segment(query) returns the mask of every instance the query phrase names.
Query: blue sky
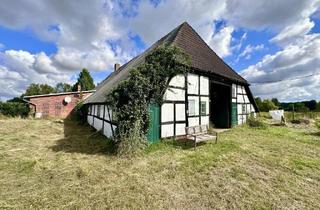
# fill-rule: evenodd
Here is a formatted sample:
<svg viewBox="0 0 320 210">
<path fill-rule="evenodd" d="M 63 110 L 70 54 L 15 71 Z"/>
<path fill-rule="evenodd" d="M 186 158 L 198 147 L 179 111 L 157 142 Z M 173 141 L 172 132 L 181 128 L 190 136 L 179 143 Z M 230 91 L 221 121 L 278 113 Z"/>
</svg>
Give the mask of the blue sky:
<svg viewBox="0 0 320 210">
<path fill-rule="evenodd" d="M 97 84 L 112 72 L 113 65 L 117 62 L 123 64 L 140 53 L 164 35 L 186 20 L 221 58 L 252 84 L 251 88 L 255 95 L 264 98 L 276 97 L 283 101 L 305 100 L 314 99 L 320 100 L 318 90 L 320 86 L 320 39 L 319 0 L 284 0 L 280 2 L 275 0 L 262 0 L 258 2 L 253 0 L 245 0 L 183 1 L 155 0 L 109 1 L 93 0 L 89 5 L 87 1 L 69 1 L 64 3 L 53 1 L 30 1 L 6 0 L 0 7 L 0 100 L 6 100 L 12 97 L 21 95 L 30 83 L 46 83 L 53 85 L 59 82 L 73 83 L 82 67 L 88 68 Z M 303 76 L 311 74 L 316 75 L 307 79 Z M 291 78 L 302 78 L 295 80 Z"/>
</svg>

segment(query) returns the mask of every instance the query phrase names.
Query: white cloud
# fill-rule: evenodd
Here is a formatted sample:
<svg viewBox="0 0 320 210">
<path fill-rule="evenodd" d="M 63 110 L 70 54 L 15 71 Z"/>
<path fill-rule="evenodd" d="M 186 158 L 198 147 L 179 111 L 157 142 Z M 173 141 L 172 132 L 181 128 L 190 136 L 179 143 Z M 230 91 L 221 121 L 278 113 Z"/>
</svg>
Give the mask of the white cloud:
<svg viewBox="0 0 320 210">
<path fill-rule="evenodd" d="M 249 67 L 242 72 L 242 74 L 249 82 L 253 83 L 253 89 L 255 94 L 264 98 L 269 98 L 276 97 L 283 101 L 313 99 L 320 99 L 320 96 L 318 92 L 320 84 L 320 77 L 316 75 L 320 73 L 320 34 L 313 34 L 311 35 L 305 35 L 305 37 L 298 42 L 288 45 L 282 50 L 272 55 L 267 55 L 258 63 Z M 307 75 L 315 75 L 311 77 Z"/>
<path fill-rule="evenodd" d="M 243 27 L 253 29 L 269 29 L 280 30 L 285 27 L 293 24 L 299 21 L 307 18 L 315 12 L 319 6 L 320 2 L 319 0 L 280 0 L 263 0 L 259 1 L 253 0 L 228 0 L 226 12 L 226 17 L 231 23 L 237 27 Z"/>
<path fill-rule="evenodd" d="M 225 10 L 226 2 L 225 0 L 192 0 L 188 1 L 180 0 L 174 1 L 162 1 L 155 7 L 150 1 L 144 1 L 137 7 L 137 16 L 130 21 L 130 25 L 133 31 L 141 36 L 144 41 L 148 44 L 153 43 L 175 27 L 185 21 L 189 22 L 194 27 L 199 30 L 200 35 L 205 39 L 212 34 L 213 26 L 213 21 L 219 19 Z"/>
<path fill-rule="evenodd" d="M 259 51 L 264 49 L 264 45 L 262 44 L 254 46 L 253 47 L 250 43 L 249 45 L 247 45 L 245 49 L 240 53 L 237 59 L 237 60 L 243 57 L 245 57 L 245 59 L 249 59 L 251 58 L 251 54 L 256 51 Z"/>
<path fill-rule="evenodd" d="M 234 30 L 234 28 L 230 26 L 227 26 L 223 28 L 218 32 L 216 33 L 208 40 L 207 41 L 209 46 L 221 57 L 225 57 L 231 54 L 232 53 L 231 48 L 231 44 L 232 34 Z"/>
<path fill-rule="evenodd" d="M 2 53 L 0 53 L 0 57 L 3 62 L 0 66 L 0 96 L 5 100 L 9 98 L 14 96 L 18 96 L 22 94 L 30 83 L 45 83 L 53 86 L 59 82 L 69 82 L 70 74 L 63 72 L 58 72 L 56 68 L 51 65 L 51 60 L 42 52 L 38 54 L 34 55 L 22 50 L 17 51 L 13 50 L 9 50 Z"/>
<path fill-rule="evenodd" d="M 281 30 L 280 33 L 273 38 L 272 37 L 271 42 L 274 42 L 279 44 L 283 46 L 287 44 L 289 44 L 299 39 L 303 39 L 304 35 L 306 34 L 314 27 L 315 23 L 308 18 L 303 20 L 302 20 L 292 25 L 290 25 Z"/>
</svg>

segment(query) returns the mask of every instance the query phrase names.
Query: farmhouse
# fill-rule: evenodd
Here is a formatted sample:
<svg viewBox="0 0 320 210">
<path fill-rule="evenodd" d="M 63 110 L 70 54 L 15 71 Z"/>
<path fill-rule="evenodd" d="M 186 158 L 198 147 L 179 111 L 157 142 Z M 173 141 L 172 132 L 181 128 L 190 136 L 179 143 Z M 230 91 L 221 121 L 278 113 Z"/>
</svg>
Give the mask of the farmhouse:
<svg viewBox="0 0 320 210">
<path fill-rule="evenodd" d="M 29 105 L 31 113 L 35 114 L 36 118 L 46 117 L 65 118 L 70 114 L 78 102 L 85 99 L 91 95 L 95 91 L 81 91 L 79 90 L 75 92 L 67 92 L 57 93 L 38 95 L 29 96 L 25 96 L 24 99 Z"/>
<path fill-rule="evenodd" d="M 164 95 L 164 102 L 161 106 L 151 105 L 149 109 L 151 120 L 149 131 L 148 140 L 152 141 L 168 137 L 185 135 L 185 127 L 191 126 L 211 124 L 218 128 L 227 128 L 245 123 L 250 113 L 255 115 L 258 110 L 251 92 L 247 81 L 239 75 L 218 56 L 204 41 L 188 23 L 185 22 L 176 28 L 159 40 L 143 53 L 122 66 L 116 63 L 114 71 L 96 88 L 96 92 L 86 99 L 84 103 L 88 106 L 89 110 L 87 118 L 88 123 L 96 129 L 102 131 L 105 136 L 112 137 L 116 128 L 116 123 L 113 117 L 112 111 L 105 103 L 107 94 L 120 82 L 128 78 L 130 70 L 142 64 L 146 55 L 159 46 L 164 44 L 175 45 L 181 49 L 190 56 L 191 64 L 188 72 L 184 75 L 176 75 L 170 82 L 169 86 Z"/>
</svg>

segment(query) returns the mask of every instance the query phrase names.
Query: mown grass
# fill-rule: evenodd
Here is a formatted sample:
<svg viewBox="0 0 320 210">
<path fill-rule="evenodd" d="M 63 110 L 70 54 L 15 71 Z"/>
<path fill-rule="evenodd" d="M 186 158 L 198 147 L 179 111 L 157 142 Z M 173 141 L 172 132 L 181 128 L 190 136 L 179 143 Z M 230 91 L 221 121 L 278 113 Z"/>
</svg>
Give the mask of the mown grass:
<svg viewBox="0 0 320 210">
<path fill-rule="evenodd" d="M 265 129 L 255 129 L 244 126 L 233 129 L 220 135 L 218 144 L 206 143 L 199 145 L 195 151 L 192 146 L 172 141 L 160 142 L 152 145 L 143 153 L 133 158 L 122 158 L 114 155 L 112 143 L 86 126 L 81 126 L 69 121 L 64 122 L 49 120 L 0 119 L 0 208 L 30 209 L 54 209 L 58 208 L 75 209 L 81 208 L 86 209 L 124 208 L 143 209 L 244 209 L 320 209 L 320 135 L 315 135 L 315 128 L 310 125 L 300 129 L 287 127 L 269 126 Z"/>
</svg>

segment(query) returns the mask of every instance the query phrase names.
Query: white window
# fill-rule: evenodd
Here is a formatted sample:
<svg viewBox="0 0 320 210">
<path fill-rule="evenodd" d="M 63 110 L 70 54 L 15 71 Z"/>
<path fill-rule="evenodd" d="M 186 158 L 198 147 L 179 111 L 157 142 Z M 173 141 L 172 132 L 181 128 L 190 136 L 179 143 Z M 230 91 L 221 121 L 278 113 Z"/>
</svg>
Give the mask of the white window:
<svg viewBox="0 0 320 210">
<path fill-rule="evenodd" d="M 244 104 L 242 104 L 242 113 L 245 114 L 246 112 L 246 105 Z"/>
<path fill-rule="evenodd" d="M 201 101 L 200 104 L 200 114 L 202 115 L 206 115 L 207 111 L 206 109 L 207 107 L 206 101 Z"/>
<path fill-rule="evenodd" d="M 188 100 L 188 115 L 190 116 L 194 116 L 195 114 L 195 100 L 191 99 L 193 100 Z"/>
</svg>

